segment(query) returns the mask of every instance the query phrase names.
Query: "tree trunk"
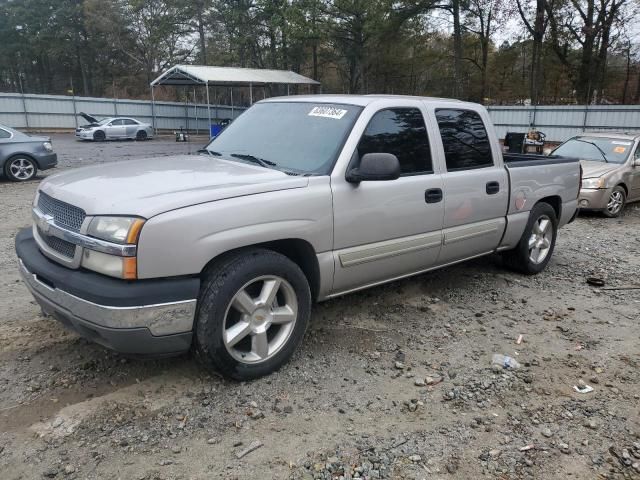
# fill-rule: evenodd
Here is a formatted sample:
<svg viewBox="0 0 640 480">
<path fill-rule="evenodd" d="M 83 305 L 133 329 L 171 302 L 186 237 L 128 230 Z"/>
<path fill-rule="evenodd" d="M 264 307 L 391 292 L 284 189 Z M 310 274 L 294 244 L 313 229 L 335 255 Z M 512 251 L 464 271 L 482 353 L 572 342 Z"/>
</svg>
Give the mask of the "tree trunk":
<svg viewBox="0 0 640 480">
<path fill-rule="evenodd" d="M 454 71 L 453 94 L 453 98 L 461 98 L 463 95 L 461 66 L 463 54 L 462 37 L 462 33 L 460 19 L 460 0 L 452 0 L 452 9 L 454 29 L 453 33 L 454 41 Z"/>
</svg>

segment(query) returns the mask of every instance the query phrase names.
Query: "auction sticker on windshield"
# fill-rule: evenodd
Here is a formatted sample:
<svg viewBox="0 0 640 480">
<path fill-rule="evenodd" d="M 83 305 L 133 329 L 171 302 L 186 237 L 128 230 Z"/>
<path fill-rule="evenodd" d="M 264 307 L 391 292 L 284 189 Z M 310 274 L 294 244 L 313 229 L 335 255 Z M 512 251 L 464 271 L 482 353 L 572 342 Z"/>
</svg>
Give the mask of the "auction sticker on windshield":
<svg viewBox="0 0 640 480">
<path fill-rule="evenodd" d="M 315 106 L 308 115 L 311 116 L 322 117 L 336 119 L 342 119 L 347 112 L 349 111 L 333 107 Z"/>
</svg>

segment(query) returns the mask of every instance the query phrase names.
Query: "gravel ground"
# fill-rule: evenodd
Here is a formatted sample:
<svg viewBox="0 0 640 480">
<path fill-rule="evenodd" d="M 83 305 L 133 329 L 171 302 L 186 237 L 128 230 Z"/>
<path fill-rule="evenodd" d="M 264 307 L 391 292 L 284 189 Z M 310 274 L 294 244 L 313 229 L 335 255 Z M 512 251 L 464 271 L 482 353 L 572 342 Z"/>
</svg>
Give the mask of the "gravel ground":
<svg viewBox="0 0 640 480">
<path fill-rule="evenodd" d="M 640 478 L 639 290 L 604 290 L 587 285 L 586 277 L 604 278 L 607 287 L 637 285 L 640 266 L 640 207 L 630 206 L 618 220 L 584 215 L 561 231 L 554 257 L 547 270 L 534 278 L 521 276 L 504 270 L 498 258 L 489 257 L 317 305 L 302 348 L 280 372 L 250 383 L 229 382 L 205 372 L 189 357 L 147 361 L 126 359 L 87 342 L 42 316 L 18 276 L 12 241 L 18 229 L 30 223 L 30 204 L 38 181 L 18 185 L 0 181 L 0 202 L 3 212 L 0 235 L 0 467 L 1 479 L 161 479 L 260 478 L 323 479 L 350 478 Z M 89 163 L 194 150 L 198 147 L 165 140 L 90 145 L 55 136 L 54 144 L 61 156 L 61 170 Z M 510 354 L 522 365 L 516 371 L 492 367 L 493 353 Z M 595 389 L 590 394 L 573 391 L 581 380 Z"/>
</svg>

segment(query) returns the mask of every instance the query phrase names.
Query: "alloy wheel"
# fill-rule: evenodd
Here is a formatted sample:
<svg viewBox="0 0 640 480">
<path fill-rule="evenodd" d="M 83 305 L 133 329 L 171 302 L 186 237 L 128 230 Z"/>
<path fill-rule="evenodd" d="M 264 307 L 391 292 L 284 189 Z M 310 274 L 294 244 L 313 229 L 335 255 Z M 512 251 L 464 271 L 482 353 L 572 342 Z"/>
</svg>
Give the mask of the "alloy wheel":
<svg viewBox="0 0 640 480">
<path fill-rule="evenodd" d="M 298 304 L 295 292 L 290 283 L 278 276 L 263 276 L 254 279 L 244 285 L 233 297 L 226 310 L 224 321 L 223 336 L 224 345 L 231 356 L 239 362 L 251 364 L 263 362 L 277 354 L 287 342 L 293 331 L 298 314 Z"/>
<path fill-rule="evenodd" d="M 553 225 L 550 218 L 546 215 L 541 215 L 536 221 L 533 226 L 532 232 L 528 244 L 530 261 L 535 264 L 539 264 L 543 262 L 549 253 L 553 238 Z"/>
<path fill-rule="evenodd" d="M 618 190 L 616 190 L 611 193 L 607 206 L 607 209 L 610 214 L 614 215 L 618 213 L 622 208 L 624 204 L 624 196 L 622 192 Z"/>
<path fill-rule="evenodd" d="M 31 161 L 27 159 L 23 158 L 17 158 L 12 160 L 9 166 L 9 170 L 12 176 L 16 179 L 22 181 L 28 180 L 35 175 L 35 167 Z"/>
</svg>

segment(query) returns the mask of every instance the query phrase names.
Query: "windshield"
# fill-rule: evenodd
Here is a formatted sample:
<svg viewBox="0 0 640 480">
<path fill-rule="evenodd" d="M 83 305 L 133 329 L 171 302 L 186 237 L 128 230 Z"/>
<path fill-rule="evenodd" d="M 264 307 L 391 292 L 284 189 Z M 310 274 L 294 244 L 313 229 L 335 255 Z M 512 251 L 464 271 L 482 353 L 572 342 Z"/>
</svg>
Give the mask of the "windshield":
<svg viewBox="0 0 640 480">
<path fill-rule="evenodd" d="M 633 142 L 628 140 L 604 137 L 597 137 L 581 136 L 570 139 L 556 149 L 552 154 L 569 157 L 575 157 L 584 160 L 621 164 L 625 162 L 632 148 Z"/>
<path fill-rule="evenodd" d="M 97 121 L 97 125 L 104 125 L 108 123 L 114 119 L 111 118 L 107 118 L 102 120 L 98 122 Z"/>
<path fill-rule="evenodd" d="M 268 168 L 273 168 L 303 174 L 328 174 L 345 140 L 362 108 L 351 105 L 305 103 L 299 102 L 268 102 L 254 105 L 240 116 L 207 145 L 206 149 L 212 154 L 239 161 L 252 161 Z"/>
</svg>

